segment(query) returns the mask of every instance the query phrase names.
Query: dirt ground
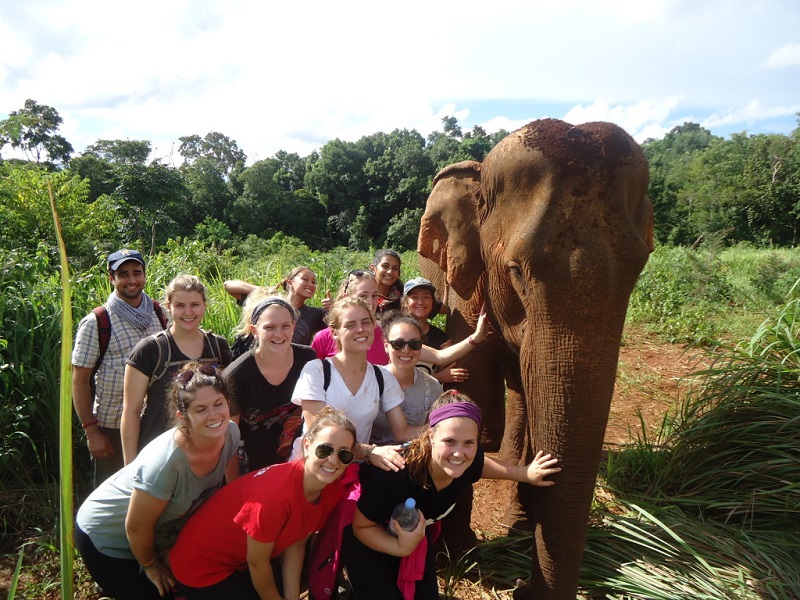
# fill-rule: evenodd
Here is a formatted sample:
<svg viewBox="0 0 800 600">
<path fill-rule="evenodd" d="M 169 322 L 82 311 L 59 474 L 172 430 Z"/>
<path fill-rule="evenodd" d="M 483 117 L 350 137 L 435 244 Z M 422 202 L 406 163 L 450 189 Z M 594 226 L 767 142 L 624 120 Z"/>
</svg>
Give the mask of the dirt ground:
<svg viewBox="0 0 800 600">
<path fill-rule="evenodd" d="M 687 350 L 683 347 L 658 343 L 644 336 L 628 334 L 621 350 L 617 382 L 605 438 L 606 447 L 611 451 L 631 440 L 631 433 L 641 431 L 639 412 L 650 433 L 657 430 L 666 411 L 676 403 L 688 384 L 680 378 L 700 368 L 701 352 Z M 505 528 L 501 522 L 508 492 L 508 484 L 484 480 L 476 484 L 472 518 L 472 526 L 481 540 L 505 534 Z M 492 600 L 511 598 L 510 592 L 493 590 L 481 585 L 465 581 L 456 586 L 456 597 L 462 600 Z M 7 591 L 14 569 L 15 557 L 4 557 L 0 562 L 0 591 Z M 80 585 L 75 597 L 84 600 L 95 600 L 98 596 L 90 593 L 91 586 L 85 579 Z M 53 599 L 60 597 L 57 590 L 52 589 L 38 596 Z M 31 598 L 21 590 L 17 597 Z"/>
</svg>

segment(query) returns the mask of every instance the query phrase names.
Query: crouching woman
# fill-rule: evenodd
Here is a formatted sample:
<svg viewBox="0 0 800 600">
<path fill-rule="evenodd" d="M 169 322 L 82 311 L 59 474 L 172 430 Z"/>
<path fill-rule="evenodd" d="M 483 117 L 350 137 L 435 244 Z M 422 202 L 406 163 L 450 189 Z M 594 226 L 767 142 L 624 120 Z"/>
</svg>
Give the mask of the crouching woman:
<svg viewBox="0 0 800 600">
<path fill-rule="evenodd" d="M 514 465 L 486 456 L 479 443 L 481 413 L 479 407 L 466 396 L 452 390 L 444 393 L 434 403 L 428 418 L 428 426 L 405 452 L 406 468 L 398 471 L 388 471 L 365 464 L 360 469 L 361 492 L 351 527 L 345 528 L 342 546 L 343 559 L 355 596 L 358 600 L 377 598 L 388 600 L 397 599 L 434 600 L 439 598 L 433 553 L 427 551 L 428 544 L 433 542 L 439 521 L 451 511 L 464 488 L 481 478 L 513 480 L 539 486 L 550 486 L 554 483 L 543 479 L 560 471 L 556 459 L 540 451 L 529 465 Z M 418 525 L 411 531 L 404 531 L 396 521 L 392 521 L 395 537 L 386 532 L 394 507 L 413 497 L 421 513 Z"/>
<path fill-rule="evenodd" d="M 170 388 L 169 404 L 174 426 L 146 445 L 133 461 L 105 481 L 87 498 L 78 511 L 75 541 L 87 569 L 106 595 L 117 600 L 139 600 L 169 596 L 175 581 L 165 556 L 189 515 L 228 480 L 238 476 L 237 447 L 240 436 L 238 428 L 230 419 L 230 405 L 227 385 L 218 369 L 210 365 L 192 362 L 178 373 Z"/>
<path fill-rule="evenodd" d="M 239 600 L 298 600 L 300 596 L 301 576 L 306 540 L 309 534 L 320 529 L 341 498 L 342 488 L 339 478 L 354 458 L 355 426 L 341 411 L 326 407 L 313 420 L 302 440 L 303 457 L 295 461 L 273 465 L 244 475 L 215 494 L 186 524 L 170 554 L 171 565 L 182 595 L 188 600 L 235 598 Z"/>
</svg>

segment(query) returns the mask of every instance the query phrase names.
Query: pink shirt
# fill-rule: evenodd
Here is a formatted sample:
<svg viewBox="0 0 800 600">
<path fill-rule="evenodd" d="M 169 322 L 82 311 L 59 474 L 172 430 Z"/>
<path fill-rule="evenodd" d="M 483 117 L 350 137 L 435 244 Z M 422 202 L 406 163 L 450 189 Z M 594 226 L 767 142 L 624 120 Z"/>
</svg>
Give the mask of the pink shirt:
<svg viewBox="0 0 800 600">
<path fill-rule="evenodd" d="M 330 327 L 317 332 L 313 340 L 311 346 L 316 352 L 318 358 L 323 359 L 333 356 L 337 353 L 336 345 Z M 386 365 L 390 362 L 384 347 L 382 329 L 377 324 L 374 331 L 374 341 L 367 353 L 367 361 L 372 364 L 379 365 Z"/>
</svg>

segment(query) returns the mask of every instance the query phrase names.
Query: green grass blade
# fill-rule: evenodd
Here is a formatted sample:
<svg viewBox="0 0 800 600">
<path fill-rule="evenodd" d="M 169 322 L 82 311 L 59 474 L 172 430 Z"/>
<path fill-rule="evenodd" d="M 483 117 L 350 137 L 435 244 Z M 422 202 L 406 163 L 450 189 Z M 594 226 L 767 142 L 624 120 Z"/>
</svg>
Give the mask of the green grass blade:
<svg viewBox="0 0 800 600">
<path fill-rule="evenodd" d="M 61 586 L 62 598 L 74 598 L 73 553 L 73 488 L 71 374 L 72 321 L 70 281 L 66 250 L 62 235 L 51 182 L 48 187 L 56 235 L 58 241 L 61 270 L 62 298 L 62 312 L 61 335 L 59 436 L 60 444 L 60 543 Z"/>
</svg>

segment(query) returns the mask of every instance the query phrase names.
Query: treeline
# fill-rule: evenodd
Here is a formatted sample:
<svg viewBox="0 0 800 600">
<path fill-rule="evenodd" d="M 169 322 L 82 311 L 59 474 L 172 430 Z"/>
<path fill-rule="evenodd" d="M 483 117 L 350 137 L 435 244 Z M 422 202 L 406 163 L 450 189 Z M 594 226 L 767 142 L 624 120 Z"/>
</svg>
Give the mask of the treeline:
<svg viewBox="0 0 800 600">
<path fill-rule="evenodd" d="M 122 245 L 133 245 L 151 253 L 164 247 L 169 239 L 195 239 L 240 253 L 262 252 L 268 240 L 294 238 L 316 251 L 343 246 L 356 251 L 384 245 L 404 249 L 415 248 L 420 218 L 434 175 L 447 164 L 471 159 L 480 161 L 508 132 L 487 133 L 478 126 L 464 133 L 453 116 L 443 118 L 443 130 L 424 137 L 416 131 L 405 129 L 365 136 L 353 143 L 335 139 L 305 157 L 283 151 L 247 166 L 247 154 L 230 137 L 218 132 L 182 136 L 178 141 L 179 160 L 152 157 L 151 143 L 146 140 L 98 140 L 79 153 L 58 132 L 62 119 L 54 108 L 29 100 L 0 124 L 0 152 L 7 146 L 24 152 L 28 160 L 0 159 L 0 225 L 5 233 L 0 244 L 7 248 L 28 248 L 53 237 L 46 183 L 55 185 L 69 253 L 77 261 L 94 262 L 99 252 Z M 737 134 L 726 140 L 693 123 L 685 123 L 659 140 L 647 140 L 643 145 L 651 165 L 651 192 L 656 214 L 656 237 L 661 244 L 689 245 L 705 241 L 727 244 L 796 245 L 800 216 L 800 128 L 789 136 Z"/>
</svg>

